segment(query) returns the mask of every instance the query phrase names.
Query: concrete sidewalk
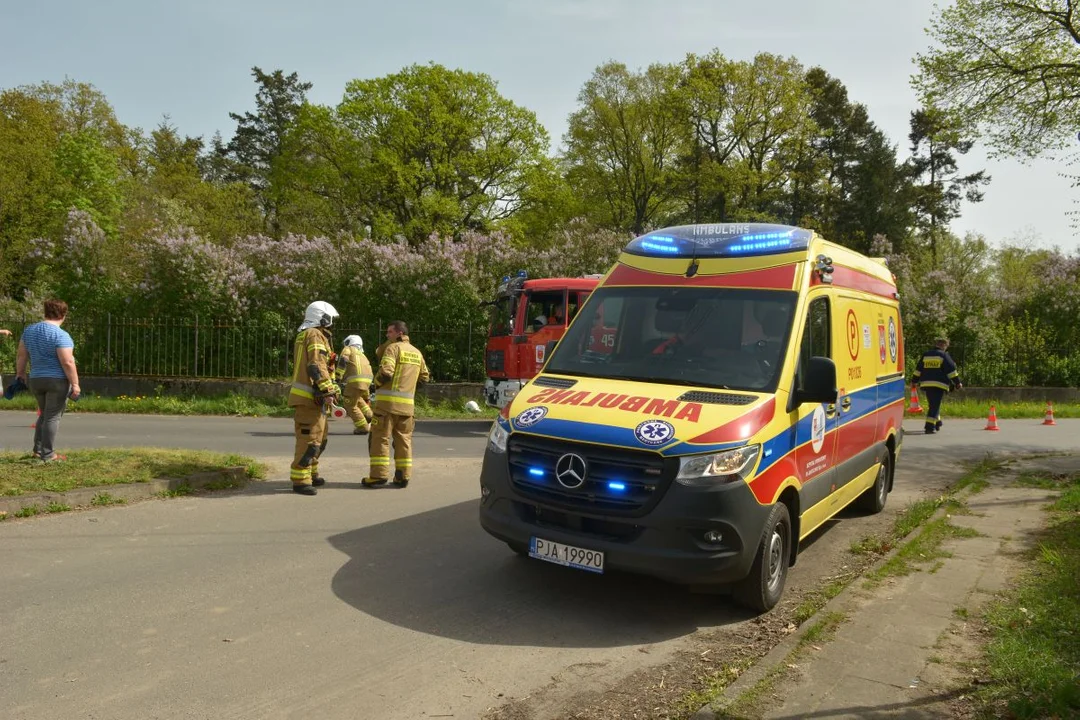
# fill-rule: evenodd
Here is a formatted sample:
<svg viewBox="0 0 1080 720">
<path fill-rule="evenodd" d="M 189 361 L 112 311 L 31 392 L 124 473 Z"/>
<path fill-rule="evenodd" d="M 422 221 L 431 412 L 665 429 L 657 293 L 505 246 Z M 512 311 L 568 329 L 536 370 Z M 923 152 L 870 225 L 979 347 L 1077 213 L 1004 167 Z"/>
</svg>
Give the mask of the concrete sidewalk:
<svg viewBox="0 0 1080 720">
<path fill-rule="evenodd" d="M 950 645 L 962 647 L 966 638 L 949 630 L 1004 588 L 1020 565 L 1015 555 L 1030 546 L 1044 522 L 1044 507 L 1057 495 L 1042 489 L 1008 487 L 1014 474 L 991 478 L 991 486 L 979 493 L 962 496 L 972 514 L 951 516 L 950 523 L 979 531 L 979 537 L 948 539 L 942 547 L 953 555 L 937 565 L 929 562 L 910 575 L 886 579 L 881 586 L 867 591 L 859 578 L 728 688 L 716 703 L 699 711 L 693 720 L 723 720 L 746 717 L 786 720 L 798 718 L 887 718 L 928 719 L 950 716 L 947 705 L 969 687 L 972 680 L 949 662 Z M 838 625 L 834 637 L 807 644 L 793 656 L 804 635 L 819 619 L 833 613 L 843 613 L 846 619 Z M 1072 473 L 1080 469 L 1080 457 L 1053 457 L 1025 461 L 1022 467 Z M 771 683 L 757 684 L 772 675 Z"/>
</svg>

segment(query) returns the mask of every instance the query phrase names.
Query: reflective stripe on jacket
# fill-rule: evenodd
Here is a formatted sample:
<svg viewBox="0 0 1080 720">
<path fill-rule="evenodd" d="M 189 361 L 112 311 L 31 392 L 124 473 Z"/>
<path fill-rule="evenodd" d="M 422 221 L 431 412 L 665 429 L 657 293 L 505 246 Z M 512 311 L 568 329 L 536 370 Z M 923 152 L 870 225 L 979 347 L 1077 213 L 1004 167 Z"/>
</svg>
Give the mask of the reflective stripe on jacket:
<svg viewBox="0 0 1080 720">
<path fill-rule="evenodd" d="M 418 382 L 430 382 L 430 374 L 422 353 L 409 342 L 408 336 L 403 335 L 399 341 L 388 344 L 383 352 L 379 365 L 376 395 L 374 409 L 394 414 L 410 416 L 414 414 L 414 397 Z"/>
<path fill-rule="evenodd" d="M 948 391 L 960 383 L 956 364 L 948 353 L 938 348 L 933 348 L 925 353 L 920 359 L 914 372 L 912 382 L 926 388 L 937 388 Z"/>
<path fill-rule="evenodd" d="M 335 373 L 337 380 L 346 386 L 346 391 L 359 389 L 363 390 L 363 395 L 367 396 L 373 380 L 373 370 L 366 356 L 357 346 L 350 346 L 343 349 L 339 356 Z"/>
<path fill-rule="evenodd" d="M 292 382 L 287 403 L 292 407 L 309 405 L 318 407 L 317 394 L 333 390 L 333 379 L 328 367 L 331 343 L 329 332 L 321 328 L 309 328 L 299 333 L 294 343 Z M 310 377 L 308 369 L 313 364 L 317 369 L 318 377 Z"/>
</svg>

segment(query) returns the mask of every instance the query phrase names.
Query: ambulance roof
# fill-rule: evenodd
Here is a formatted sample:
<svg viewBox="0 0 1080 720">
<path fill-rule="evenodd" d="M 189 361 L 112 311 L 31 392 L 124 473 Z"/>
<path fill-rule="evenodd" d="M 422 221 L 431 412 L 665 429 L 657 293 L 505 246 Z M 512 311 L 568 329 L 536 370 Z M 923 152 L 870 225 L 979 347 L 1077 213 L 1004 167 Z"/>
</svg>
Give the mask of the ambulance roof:
<svg viewBox="0 0 1080 720">
<path fill-rule="evenodd" d="M 694 257 L 703 259 L 713 257 L 745 257 L 802 251 L 806 251 L 813 236 L 812 230 L 787 225 L 756 223 L 718 223 L 687 225 L 665 228 L 635 238 L 624 248 L 624 252 L 642 256 L 663 258 Z"/>
</svg>

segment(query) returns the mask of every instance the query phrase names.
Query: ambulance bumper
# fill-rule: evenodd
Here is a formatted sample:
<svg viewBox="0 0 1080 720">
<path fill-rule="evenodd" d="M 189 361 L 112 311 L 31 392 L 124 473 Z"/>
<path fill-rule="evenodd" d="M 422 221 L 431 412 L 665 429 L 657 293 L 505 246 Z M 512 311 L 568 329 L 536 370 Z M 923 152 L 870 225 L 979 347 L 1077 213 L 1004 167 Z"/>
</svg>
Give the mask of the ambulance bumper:
<svg viewBox="0 0 1080 720">
<path fill-rule="evenodd" d="M 604 553 L 604 572 L 621 571 L 651 576 L 675 583 L 693 585 L 723 585 L 738 581 L 748 576 L 771 508 L 759 504 L 747 485 L 741 482 L 705 487 L 688 487 L 672 481 L 664 488 L 662 498 L 641 516 L 606 514 L 541 502 L 520 492 L 512 483 L 506 454 L 486 453 L 481 474 L 481 500 L 479 512 L 480 525 L 491 535 L 518 548 L 528 548 L 533 537 Z"/>
</svg>

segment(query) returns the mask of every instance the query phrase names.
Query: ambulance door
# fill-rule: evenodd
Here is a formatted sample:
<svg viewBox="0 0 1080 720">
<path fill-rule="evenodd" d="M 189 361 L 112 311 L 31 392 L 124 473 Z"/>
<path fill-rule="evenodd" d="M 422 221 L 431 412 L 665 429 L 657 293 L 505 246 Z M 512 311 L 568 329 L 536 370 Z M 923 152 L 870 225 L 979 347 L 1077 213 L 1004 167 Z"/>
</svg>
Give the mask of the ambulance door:
<svg viewBox="0 0 1080 720">
<path fill-rule="evenodd" d="M 806 535 L 824 519 L 822 508 L 834 486 L 836 429 L 838 418 L 837 406 L 832 404 L 804 404 L 794 410 L 798 418 L 796 425 L 796 467 L 802 483 L 801 498 L 804 519 L 802 537 Z M 823 292 L 810 296 L 800 342 L 796 378 L 796 384 L 805 376 L 811 357 L 827 357 L 837 361 L 831 317 L 834 313 L 829 296 Z"/>
<path fill-rule="evenodd" d="M 877 303 L 851 294 L 837 293 L 835 306 L 837 311 L 833 320 L 833 329 L 845 340 L 837 366 L 839 425 L 837 433 L 837 488 L 842 488 L 871 469 L 878 459 L 877 438 L 877 378 L 881 364 L 881 355 L 888 357 L 886 346 L 882 344 L 882 306 Z M 845 488 L 845 496 L 857 491 L 857 488 Z"/>
</svg>

